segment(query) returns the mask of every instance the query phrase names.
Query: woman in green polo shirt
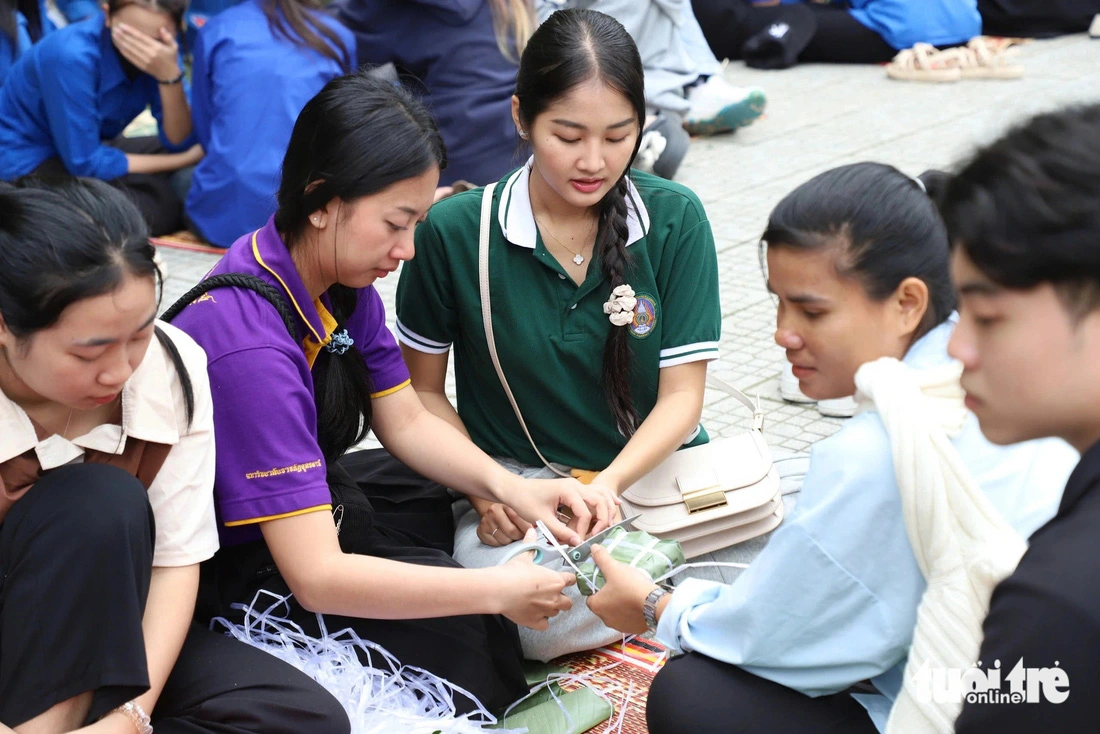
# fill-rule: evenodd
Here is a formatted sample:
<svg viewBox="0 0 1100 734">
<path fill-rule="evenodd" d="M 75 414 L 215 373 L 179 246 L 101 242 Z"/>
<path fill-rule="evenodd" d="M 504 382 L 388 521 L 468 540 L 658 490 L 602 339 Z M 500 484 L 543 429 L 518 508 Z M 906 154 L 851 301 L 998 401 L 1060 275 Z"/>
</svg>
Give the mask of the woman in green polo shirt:
<svg viewBox="0 0 1100 734">
<path fill-rule="evenodd" d="M 707 361 L 717 358 L 720 329 L 716 254 L 709 222 L 697 196 L 678 184 L 630 170 L 645 115 L 642 63 L 632 39 L 616 20 L 595 11 L 569 10 L 556 12 L 531 37 L 521 60 L 512 112 L 519 135 L 533 152 L 528 164 L 499 181 L 492 196 L 489 253 L 494 333 L 501 365 L 538 451 L 560 470 L 599 471 L 593 482 L 619 494 L 679 447 L 708 440 L 700 424 Z M 417 257 L 404 266 L 397 295 L 398 335 L 415 387 L 428 408 L 464 429 L 478 446 L 519 474 L 552 476 L 529 442 L 495 373 L 483 329 L 478 274 L 478 242 L 482 190 L 473 190 L 438 203 L 416 231 Z M 454 555 L 469 566 L 495 564 L 529 527 L 509 508 L 475 499 L 459 521 Z M 548 632 L 524 636 L 524 653 L 539 660 L 604 643 L 619 636 L 598 622 L 582 603 L 575 603 L 572 613 L 555 618 Z M 458 410 L 446 398 L 445 381 L 452 344 L 455 351 Z"/>
</svg>

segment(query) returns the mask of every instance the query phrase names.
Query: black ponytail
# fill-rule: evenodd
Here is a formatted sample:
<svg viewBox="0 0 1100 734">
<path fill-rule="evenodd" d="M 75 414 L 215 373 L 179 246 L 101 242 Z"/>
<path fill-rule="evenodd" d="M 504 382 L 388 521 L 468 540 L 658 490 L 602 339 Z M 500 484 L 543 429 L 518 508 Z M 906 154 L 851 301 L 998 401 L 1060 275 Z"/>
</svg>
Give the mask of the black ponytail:
<svg viewBox="0 0 1100 734">
<path fill-rule="evenodd" d="M 846 250 L 840 261 L 840 273 L 857 279 L 870 299 L 879 302 L 889 297 L 908 276 L 922 280 L 929 290 L 929 307 L 915 337 L 919 337 L 947 319 L 956 307 L 956 293 L 951 281 L 947 230 L 932 198 L 944 184 L 943 173 L 929 170 L 917 180 L 888 165 L 864 162 L 831 169 L 802 184 L 780 201 L 773 211 L 761 239 L 761 261 L 765 248 L 785 247 L 804 250 L 816 250 L 842 243 Z"/>
<path fill-rule="evenodd" d="M 627 223 L 629 167 L 637 154 L 646 113 L 643 66 L 636 45 L 623 26 L 611 16 L 592 10 L 569 9 L 555 12 L 535 32 L 529 40 L 521 58 L 516 87 L 521 119 L 527 127 L 551 104 L 577 86 L 595 78 L 622 94 L 630 103 L 638 119 L 638 135 L 630 161 L 617 182 L 600 203 L 598 235 L 594 247 L 594 259 L 598 262 L 612 289 L 627 282 L 630 262 L 626 246 L 629 238 Z M 611 327 L 605 343 L 602 368 L 602 380 L 610 408 L 620 432 L 629 439 L 640 423 L 630 392 L 632 354 L 626 327 Z"/>
<path fill-rule="evenodd" d="M 158 298 L 162 288 L 161 273 L 154 261 L 155 250 L 148 240 L 148 228 L 141 214 L 125 194 L 100 180 L 69 178 L 48 182 L 26 177 L 15 185 L 0 183 L 0 312 L 8 329 L 17 339 L 26 339 L 56 323 L 65 309 L 77 301 L 110 293 L 121 283 L 125 274 L 156 279 Z M 176 347 L 157 326 L 156 337 L 165 348 L 179 376 L 185 402 L 188 425 L 194 417 L 194 396 L 190 377 Z"/>
<path fill-rule="evenodd" d="M 415 177 L 434 167 L 444 168 L 446 163 L 443 143 L 435 123 L 423 105 L 402 88 L 361 72 L 330 81 L 303 109 L 296 121 L 283 164 L 274 224 L 291 252 L 304 246 L 303 234 L 310 215 L 334 200 L 346 203 L 377 193 L 398 182 Z M 319 443 L 327 462 L 333 462 L 364 437 L 371 426 L 371 380 L 361 352 L 355 346 L 339 354 L 322 349 L 313 368 Z M 339 284 L 327 290 L 339 333 L 357 307 L 357 291 Z M 333 226 L 340 226 L 340 214 Z"/>
</svg>

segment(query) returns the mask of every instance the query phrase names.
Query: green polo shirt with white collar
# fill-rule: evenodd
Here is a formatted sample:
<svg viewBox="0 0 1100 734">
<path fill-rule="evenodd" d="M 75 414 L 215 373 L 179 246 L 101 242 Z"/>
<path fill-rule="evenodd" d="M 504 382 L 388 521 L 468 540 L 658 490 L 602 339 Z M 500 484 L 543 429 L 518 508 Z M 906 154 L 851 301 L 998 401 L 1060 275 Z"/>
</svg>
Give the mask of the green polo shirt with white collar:
<svg viewBox="0 0 1100 734">
<path fill-rule="evenodd" d="M 684 186 L 642 172 L 632 172 L 628 198 L 629 260 L 625 279 L 638 297 L 633 324 L 614 327 L 602 309 L 612 290 L 597 260 L 590 263 L 585 281 L 577 285 L 542 243 L 531 209 L 528 165 L 504 177 L 494 193 L 489 269 L 494 332 L 501 364 L 534 440 L 548 460 L 581 469 L 604 469 L 627 443 L 617 429 L 600 382 L 604 345 L 611 328 L 628 328 L 632 355 L 631 398 L 643 421 L 655 405 L 660 369 L 690 362 L 717 359 L 721 324 L 716 251 L 710 226 L 700 200 Z M 481 314 L 478 271 L 478 246 L 482 189 L 460 193 L 436 204 L 416 232 L 416 257 L 403 266 L 397 293 L 397 334 L 400 342 L 423 353 L 442 354 L 453 348 L 457 386 L 457 410 L 474 442 L 487 453 L 540 466 L 499 382 L 487 348 Z M 705 442 L 708 438 L 701 426 L 684 440 L 687 446 Z"/>
</svg>

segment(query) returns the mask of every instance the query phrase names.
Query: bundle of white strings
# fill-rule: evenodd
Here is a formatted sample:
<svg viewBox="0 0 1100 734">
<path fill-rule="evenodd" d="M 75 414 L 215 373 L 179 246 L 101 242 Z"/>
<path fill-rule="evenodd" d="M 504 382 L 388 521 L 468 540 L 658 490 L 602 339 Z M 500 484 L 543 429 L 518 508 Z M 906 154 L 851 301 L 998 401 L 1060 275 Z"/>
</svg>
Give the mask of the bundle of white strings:
<svg viewBox="0 0 1100 734">
<path fill-rule="evenodd" d="M 250 605 L 233 605 L 244 612 L 243 624 L 234 624 L 223 618 L 213 619 L 212 627 L 221 626 L 237 639 L 265 651 L 298 668 L 322 685 L 338 699 L 350 716 L 352 734 L 468 734 L 485 731 L 498 721 L 470 693 L 427 671 L 411 666 L 404 666 L 381 646 L 360 638 L 351 628 L 329 634 L 322 617 L 318 614 L 321 636 L 312 637 L 283 615 L 288 609 L 288 598 L 260 590 Z M 476 702 L 476 710 L 469 714 L 457 715 L 454 699 L 456 693 Z"/>
</svg>

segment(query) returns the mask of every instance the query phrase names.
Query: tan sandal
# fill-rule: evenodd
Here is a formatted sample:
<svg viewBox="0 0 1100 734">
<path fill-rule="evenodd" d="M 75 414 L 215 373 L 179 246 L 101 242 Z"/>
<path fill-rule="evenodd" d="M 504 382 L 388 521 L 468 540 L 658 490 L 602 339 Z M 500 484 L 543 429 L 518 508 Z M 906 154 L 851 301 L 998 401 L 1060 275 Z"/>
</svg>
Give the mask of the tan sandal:
<svg viewBox="0 0 1100 734">
<path fill-rule="evenodd" d="M 985 37 L 976 37 L 970 41 L 966 47 L 954 48 L 941 52 L 947 63 L 957 66 L 963 79 L 1016 79 L 1023 76 L 1024 70 L 1022 66 L 1010 63 L 1012 54 L 1008 49 L 1012 44 L 993 42 Z"/>
<path fill-rule="evenodd" d="M 944 57 L 944 53 L 929 44 L 919 43 L 910 48 L 900 51 L 891 62 L 886 65 L 887 75 L 892 79 L 908 81 L 941 82 L 954 82 L 962 78 L 962 73 L 958 64 L 952 57 Z"/>
</svg>

